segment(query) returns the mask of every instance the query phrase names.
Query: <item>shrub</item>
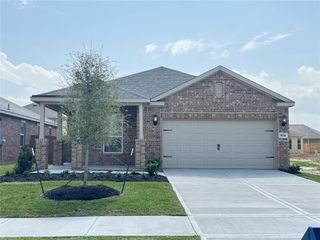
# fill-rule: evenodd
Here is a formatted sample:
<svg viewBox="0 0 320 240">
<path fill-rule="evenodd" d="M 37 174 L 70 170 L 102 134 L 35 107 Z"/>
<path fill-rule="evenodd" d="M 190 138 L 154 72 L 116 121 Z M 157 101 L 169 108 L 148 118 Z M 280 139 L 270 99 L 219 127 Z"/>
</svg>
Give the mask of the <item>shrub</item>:
<svg viewBox="0 0 320 240">
<path fill-rule="evenodd" d="M 21 147 L 21 148 L 14 170 L 17 174 L 21 174 L 27 171 L 30 172 L 32 168 L 34 161 L 34 155 L 33 157 L 31 148 L 26 145 L 25 145 Z"/>
<path fill-rule="evenodd" d="M 296 164 L 293 164 L 289 166 L 288 171 L 289 172 L 295 174 L 300 172 L 300 166 Z"/>
<path fill-rule="evenodd" d="M 45 178 L 46 179 L 50 179 L 51 174 L 49 170 L 47 168 L 43 173 L 43 174 Z"/>
<path fill-rule="evenodd" d="M 152 160 L 148 161 L 148 162 L 145 167 L 145 171 L 147 171 L 150 177 L 151 176 L 155 176 L 157 173 L 160 167 L 160 159 L 157 158 L 157 159 Z"/>
<path fill-rule="evenodd" d="M 10 171 L 11 170 L 6 170 L 4 176 L 6 176 L 7 177 L 15 174 L 15 171 L 14 170 Z"/>
<path fill-rule="evenodd" d="M 64 177 L 68 176 L 69 172 L 68 170 L 64 170 L 61 172 L 61 176 Z"/>
</svg>

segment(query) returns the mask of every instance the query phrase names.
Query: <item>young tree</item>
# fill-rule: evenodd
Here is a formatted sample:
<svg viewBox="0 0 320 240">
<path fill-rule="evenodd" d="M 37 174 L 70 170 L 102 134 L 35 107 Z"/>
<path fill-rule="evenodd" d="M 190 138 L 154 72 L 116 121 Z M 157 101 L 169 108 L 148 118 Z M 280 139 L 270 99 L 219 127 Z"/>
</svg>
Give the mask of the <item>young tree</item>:
<svg viewBox="0 0 320 240">
<path fill-rule="evenodd" d="M 100 143 L 106 143 L 109 141 L 108 136 L 112 127 L 112 122 L 114 122 L 119 108 L 116 102 L 116 97 L 115 84 L 113 80 L 114 74 L 114 69 L 108 59 L 103 57 L 99 53 L 92 51 L 87 52 L 77 52 L 71 54 L 72 59 L 72 63 L 66 66 L 66 78 L 68 86 L 66 89 L 67 96 L 62 103 L 63 111 L 68 115 L 66 141 L 82 144 L 85 150 L 85 155 L 84 174 L 83 185 L 87 184 L 89 157 L 89 149 Z"/>
</svg>

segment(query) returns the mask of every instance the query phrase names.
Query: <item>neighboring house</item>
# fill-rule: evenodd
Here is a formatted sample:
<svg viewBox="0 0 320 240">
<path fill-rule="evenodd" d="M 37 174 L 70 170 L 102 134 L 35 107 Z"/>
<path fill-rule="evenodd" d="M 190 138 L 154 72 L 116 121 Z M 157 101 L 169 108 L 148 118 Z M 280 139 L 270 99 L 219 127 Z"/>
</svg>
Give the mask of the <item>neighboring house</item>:
<svg viewBox="0 0 320 240">
<path fill-rule="evenodd" d="M 309 154 L 320 153 L 320 131 L 318 131 L 307 126 L 302 124 L 290 124 L 289 129 L 290 140 L 289 145 L 290 153 L 293 154 Z"/>
<path fill-rule="evenodd" d="M 0 164 L 14 163 L 17 159 L 21 146 L 25 145 L 30 145 L 32 139 L 39 135 L 39 115 L 4 98 L 0 97 L 0 129 L 2 136 L 5 140 L 0 146 Z M 56 136 L 56 124 L 52 123 L 54 122 L 46 118 L 45 131 L 45 136 Z"/>
<path fill-rule="evenodd" d="M 167 68 L 161 67 L 115 79 L 118 93 L 118 102 L 122 106 L 123 124 L 119 124 L 118 135 L 109 136 L 114 140 L 108 145 L 101 145 L 94 151 L 90 151 L 90 164 L 94 165 L 127 164 L 133 165 L 137 168 L 143 168 L 148 160 L 155 158 L 161 158 L 163 168 L 231 168 L 286 169 L 289 165 L 288 128 L 288 108 L 294 106 L 293 101 L 242 76 L 222 66 L 219 66 L 198 76 L 195 76 Z M 60 102 L 66 93 L 65 88 L 54 91 L 32 96 L 31 100 L 40 104 L 41 108 L 48 107 L 55 109 L 59 109 Z M 81 168 L 83 164 L 83 154 L 79 146 L 74 145 L 72 149 L 72 165 L 73 169 Z M 136 149 L 134 156 L 129 156 L 132 148 Z"/>
<path fill-rule="evenodd" d="M 45 115 L 47 119 L 52 120 L 56 125 L 58 122 L 58 113 L 55 111 L 49 108 L 45 108 Z M 40 114 L 40 110 L 39 105 L 35 103 L 30 103 L 32 104 L 29 104 L 23 107 L 30 110 L 38 114 L 38 115 Z"/>
</svg>

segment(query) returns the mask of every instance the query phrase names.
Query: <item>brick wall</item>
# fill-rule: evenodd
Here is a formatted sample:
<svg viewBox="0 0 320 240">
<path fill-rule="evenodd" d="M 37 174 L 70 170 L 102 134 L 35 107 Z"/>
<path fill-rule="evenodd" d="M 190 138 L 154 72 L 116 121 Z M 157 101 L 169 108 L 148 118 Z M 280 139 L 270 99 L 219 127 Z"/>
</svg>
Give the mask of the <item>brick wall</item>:
<svg viewBox="0 0 320 240">
<path fill-rule="evenodd" d="M 148 106 L 144 108 L 144 133 L 146 141 L 146 161 L 161 156 L 161 122 L 166 119 L 245 119 L 247 120 L 252 119 L 256 120 L 263 119 L 268 119 L 276 121 L 278 115 L 286 114 L 288 117 L 288 108 L 278 108 L 275 101 L 270 96 L 255 89 L 243 83 L 229 75 L 220 71 L 215 74 L 208 77 L 203 80 L 188 87 L 170 96 L 165 99 L 165 106 L 161 107 L 157 106 Z M 288 141 L 279 141 L 278 146 L 278 156 L 279 168 L 287 168 L 289 163 L 288 154 Z M 215 91 L 215 83 L 221 83 L 223 87 L 223 97 L 217 97 Z M 160 118 L 160 124 L 153 126 L 152 121 L 152 116 L 157 113 Z M 284 127 L 279 127 L 279 132 L 288 132 L 288 124 Z"/>
<path fill-rule="evenodd" d="M 134 156 L 130 156 L 131 149 L 135 147 L 135 140 L 137 137 L 137 106 L 128 106 L 121 109 L 124 115 L 123 150 L 123 154 L 115 154 L 111 155 L 103 153 L 102 148 L 102 144 L 97 144 L 94 149 L 91 150 L 89 156 L 90 165 L 120 165 L 124 164 L 135 165 Z"/>
<path fill-rule="evenodd" d="M 0 163 L 7 164 L 11 163 L 15 163 L 19 153 L 20 149 L 20 124 L 22 119 L 14 117 L 8 115 L 0 114 L 0 128 L 2 129 L 4 138 L 6 139 L 6 143 L 1 147 L 2 154 L 0 151 Z M 29 145 L 31 138 L 32 135 L 37 135 L 38 131 L 37 122 L 26 120 L 26 130 L 25 143 Z M 47 124 L 45 127 L 45 135 L 48 136 L 49 134 L 49 127 Z M 52 136 L 56 136 L 56 127 L 52 127 Z M 1 156 L 4 156 L 2 161 Z"/>
</svg>

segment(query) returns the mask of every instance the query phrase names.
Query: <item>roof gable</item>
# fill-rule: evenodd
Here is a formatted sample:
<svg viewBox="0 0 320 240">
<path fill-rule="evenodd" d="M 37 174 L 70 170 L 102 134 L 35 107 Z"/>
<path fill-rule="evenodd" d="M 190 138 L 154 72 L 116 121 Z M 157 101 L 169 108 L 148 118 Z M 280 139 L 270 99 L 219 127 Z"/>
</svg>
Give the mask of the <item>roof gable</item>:
<svg viewBox="0 0 320 240">
<path fill-rule="evenodd" d="M 183 89 L 195 83 L 200 81 L 209 76 L 214 74 L 219 71 L 222 71 L 230 75 L 240 81 L 258 90 L 271 96 L 279 101 L 281 101 L 284 103 L 289 103 L 290 107 L 294 105 L 294 102 L 291 100 L 271 90 L 240 75 L 222 66 L 218 66 L 214 68 L 180 85 L 174 88 L 151 99 L 153 101 L 157 101 L 162 99 Z"/>
</svg>

